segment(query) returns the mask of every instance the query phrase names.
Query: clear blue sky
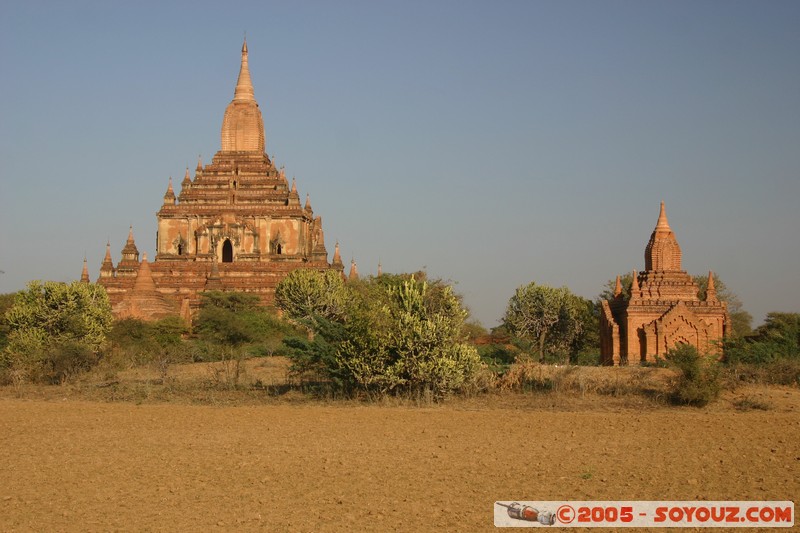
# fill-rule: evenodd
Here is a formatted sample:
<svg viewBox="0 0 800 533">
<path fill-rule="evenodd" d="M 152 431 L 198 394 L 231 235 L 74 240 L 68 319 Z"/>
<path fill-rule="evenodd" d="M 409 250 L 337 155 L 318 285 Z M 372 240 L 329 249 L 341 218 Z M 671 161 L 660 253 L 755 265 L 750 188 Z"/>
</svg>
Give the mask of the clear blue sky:
<svg viewBox="0 0 800 533">
<path fill-rule="evenodd" d="M 219 148 L 222 115 L 234 92 L 243 33 L 247 32 L 252 79 L 265 121 L 267 148 L 322 217 L 329 251 L 339 239 L 346 264 L 354 256 L 362 274 L 374 273 L 379 259 L 390 273 L 425 268 L 430 275 L 453 280 L 475 316 L 487 326 L 495 326 L 516 286 L 532 281 L 568 288 L 593 299 L 617 273 L 644 268 L 643 252 L 663 201 L 684 255 L 684 269 L 696 275 L 713 269 L 740 296 L 758 324 L 769 310 L 800 312 L 800 1 L 608 1 L 118 2 L 91 2 L 1 2 L 0 7 L 0 271 L 0 293 L 21 289 L 29 279 L 77 279 L 85 253 L 95 280 L 109 238 L 116 263 L 131 223 L 141 252 L 154 253 L 156 217 L 170 175 L 179 182 L 187 165 L 193 170 L 200 153 L 206 163 Z"/>
</svg>

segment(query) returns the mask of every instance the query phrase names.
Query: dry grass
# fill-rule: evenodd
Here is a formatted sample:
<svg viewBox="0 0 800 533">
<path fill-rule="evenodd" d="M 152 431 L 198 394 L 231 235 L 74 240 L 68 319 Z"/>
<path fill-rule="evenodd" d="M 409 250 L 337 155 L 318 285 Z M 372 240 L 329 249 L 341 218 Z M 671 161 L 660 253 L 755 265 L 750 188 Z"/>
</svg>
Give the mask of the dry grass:
<svg viewBox="0 0 800 533">
<path fill-rule="evenodd" d="M 665 400 L 670 393 L 676 374 L 670 369 L 647 367 L 593 367 L 544 365 L 531 361 L 524 361 L 513 365 L 506 373 L 497 380 L 497 388 L 504 391 L 547 391 L 577 394 L 584 397 L 588 394 L 618 397 L 634 395 L 647 397 L 658 402 Z"/>
</svg>

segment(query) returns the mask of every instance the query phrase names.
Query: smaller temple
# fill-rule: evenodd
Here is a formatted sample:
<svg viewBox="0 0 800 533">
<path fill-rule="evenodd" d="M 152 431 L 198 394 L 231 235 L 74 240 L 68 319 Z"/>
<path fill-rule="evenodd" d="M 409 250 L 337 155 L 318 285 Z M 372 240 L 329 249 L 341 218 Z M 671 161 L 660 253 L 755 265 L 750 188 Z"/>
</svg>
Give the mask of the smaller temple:
<svg viewBox="0 0 800 533">
<path fill-rule="evenodd" d="M 613 299 L 603 301 L 600 318 L 601 355 L 602 363 L 607 365 L 636 364 L 655 361 L 678 344 L 688 344 L 703 352 L 719 352 L 719 343 L 727 333 L 730 323 L 726 303 L 718 301 L 711 271 L 705 299 L 700 301 L 697 286 L 691 276 L 681 269 L 681 250 L 667 219 L 663 201 L 657 223 L 645 250 L 645 270 L 640 273 L 633 272 L 629 299 L 625 298 L 619 276 L 617 280 Z"/>
<path fill-rule="evenodd" d="M 136 279 L 131 290 L 127 291 L 119 302 L 112 307 L 112 311 L 118 319 L 131 318 L 147 320 L 155 320 L 179 314 L 178 306 L 174 302 L 169 300 L 156 289 L 146 254 L 144 254 L 136 275 Z"/>
</svg>

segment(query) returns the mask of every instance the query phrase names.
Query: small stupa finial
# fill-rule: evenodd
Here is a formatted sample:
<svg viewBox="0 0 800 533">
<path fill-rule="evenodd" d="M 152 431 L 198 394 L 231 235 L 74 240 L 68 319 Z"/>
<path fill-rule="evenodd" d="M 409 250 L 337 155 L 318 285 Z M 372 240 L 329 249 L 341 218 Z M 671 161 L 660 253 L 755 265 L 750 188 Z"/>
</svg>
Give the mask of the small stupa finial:
<svg viewBox="0 0 800 533">
<path fill-rule="evenodd" d="M 333 255 L 332 265 L 336 267 L 344 268 L 343 263 L 341 259 L 340 252 L 339 242 L 337 241 L 335 245 L 334 256 Z"/>
<path fill-rule="evenodd" d="M 709 270 L 706 292 L 706 301 L 717 301 L 717 296 L 714 279 L 713 272 Z"/>
<path fill-rule="evenodd" d="M 636 270 L 632 270 L 631 298 L 639 296 L 638 291 L 639 293 L 640 289 L 638 281 L 638 276 Z"/>
<path fill-rule="evenodd" d="M 357 265 L 354 259 L 352 257 L 351 259 L 351 265 L 348 277 L 348 280 L 357 280 L 359 276 L 358 271 Z"/>
<path fill-rule="evenodd" d="M 82 271 L 80 281 L 83 283 L 90 283 L 90 281 L 88 271 L 88 267 L 86 255 L 84 255 Z"/>
<path fill-rule="evenodd" d="M 619 297 L 622 293 L 621 277 L 617 274 L 614 292 L 614 297 Z"/>
</svg>

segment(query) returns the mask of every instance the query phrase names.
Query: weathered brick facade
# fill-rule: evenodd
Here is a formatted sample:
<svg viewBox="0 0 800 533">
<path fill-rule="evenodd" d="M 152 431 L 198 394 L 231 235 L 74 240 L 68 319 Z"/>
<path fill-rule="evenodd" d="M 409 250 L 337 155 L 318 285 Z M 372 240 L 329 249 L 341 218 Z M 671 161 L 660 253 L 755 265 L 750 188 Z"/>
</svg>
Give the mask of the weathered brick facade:
<svg viewBox="0 0 800 533">
<path fill-rule="evenodd" d="M 139 282 L 139 291 L 133 291 L 142 267 L 131 229 L 118 266 L 113 265 L 108 244 L 98 282 L 106 287 L 116 315 L 153 318 L 167 308 L 153 300 L 157 293 L 187 317 L 199 305 L 200 293 L 206 290 L 235 290 L 258 294 L 265 305 L 272 302 L 276 285 L 295 268 L 308 268 L 322 270 L 334 269 L 343 272 L 344 268 L 337 250 L 332 263 L 328 263 L 321 218 L 314 215 L 309 198 L 301 205 L 295 181 L 289 186 L 283 168 L 277 168 L 266 153 L 263 121 L 250 78 L 246 42 L 242 49 L 241 66 L 233 100 L 226 109 L 221 130 L 221 150 L 215 154 L 210 164 L 203 166 L 199 161 L 192 180 L 188 167 L 182 181 L 180 193 L 176 196 L 170 179 L 159 213 L 155 261 L 145 268 L 156 292 L 150 291 L 150 282 Z"/>
<path fill-rule="evenodd" d="M 725 303 L 717 299 L 711 272 L 706 297 L 702 302 L 698 296 L 698 288 L 691 276 L 681 269 L 681 250 L 667 220 L 663 201 L 658 221 L 645 250 L 645 271 L 638 274 L 634 271 L 629 300 L 624 299 L 619 277 L 613 299 L 602 302 L 600 321 L 601 353 L 602 362 L 607 365 L 634 364 L 653 362 L 677 344 L 684 343 L 695 347 L 702 352 L 713 352 L 719 350 L 717 342 L 725 336 L 730 323 Z"/>
</svg>

